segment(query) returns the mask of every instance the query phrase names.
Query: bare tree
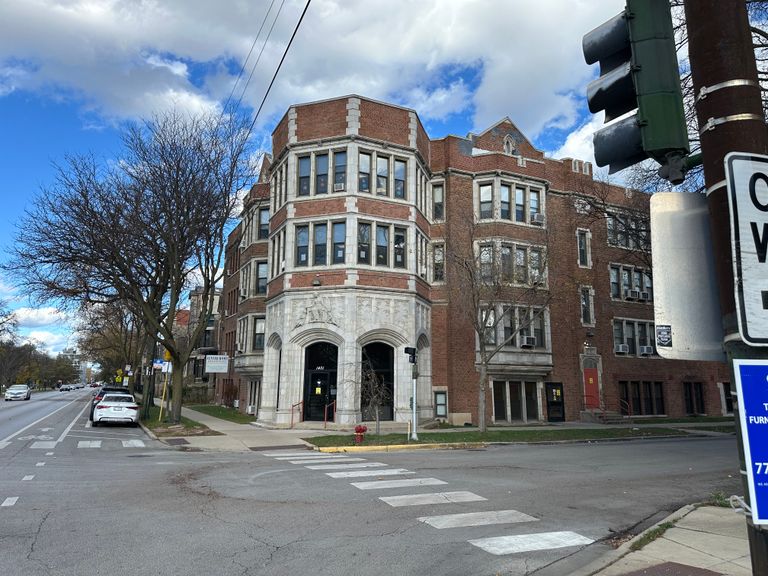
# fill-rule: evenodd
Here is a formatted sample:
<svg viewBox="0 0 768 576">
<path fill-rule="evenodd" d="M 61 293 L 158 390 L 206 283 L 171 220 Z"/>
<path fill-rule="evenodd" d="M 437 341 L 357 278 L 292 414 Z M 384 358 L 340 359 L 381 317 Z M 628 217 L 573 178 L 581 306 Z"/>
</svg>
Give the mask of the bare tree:
<svg viewBox="0 0 768 576">
<path fill-rule="evenodd" d="M 392 400 L 392 388 L 385 383 L 383 375 L 377 373 L 369 358 L 364 358 L 362 363 L 361 372 L 361 409 L 363 416 L 363 421 L 372 418 L 376 421 L 376 434 L 380 435 L 380 417 L 381 407 L 389 404 Z"/>
<path fill-rule="evenodd" d="M 177 423 L 181 417 L 182 370 L 212 310 L 214 289 L 223 272 L 224 230 L 233 215 L 239 189 L 253 176 L 248 155 L 249 126 L 240 119 L 224 116 L 188 116 L 172 111 L 128 128 L 124 136 L 124 154 L 120 161 L 101 166 L 91 157 L 68 157 L 63 166 L 57 166 L 57 184 L 41 193 L 19 226 L 13 260 L 7 267 L 17 273 L 18 282 L 41 300 L 55 299 L 67 305 L 125 302 L 140 319 L 144 329 L 169 352 L 173 366 L 173 404 L 171 419 Z M 192 284 L 198 285 L 203 303 L 193 336 L 180 341 L 174 331 L 176 316 Z"/>
</svg>

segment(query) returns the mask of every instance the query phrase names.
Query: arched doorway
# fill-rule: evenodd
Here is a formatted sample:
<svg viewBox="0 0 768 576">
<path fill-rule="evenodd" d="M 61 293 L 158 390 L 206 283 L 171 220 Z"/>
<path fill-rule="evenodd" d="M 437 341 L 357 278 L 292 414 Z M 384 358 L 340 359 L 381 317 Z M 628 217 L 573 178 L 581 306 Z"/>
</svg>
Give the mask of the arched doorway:
<svg viewBox="0 0 768 576">
<path fill-rule="evenodd" d="M 318 342 L 307 347 L 305 351 L 304 394 L 304 420 L 319 421 L 334 420 L 335 405 L 333 404 L 337 396 L 337 374 L 338 352 L 337 346 L 328 342 Z"/>
<path fill-rule="evenodd" d="M 362 420 L 367 421 L 376 420 L 376 413 L 378 409 L 379 420 L 394 420 L 394 349 L 385 343 L 375 342 L 362 347 L 361 380 L 361 402 Z"/>
</svg>

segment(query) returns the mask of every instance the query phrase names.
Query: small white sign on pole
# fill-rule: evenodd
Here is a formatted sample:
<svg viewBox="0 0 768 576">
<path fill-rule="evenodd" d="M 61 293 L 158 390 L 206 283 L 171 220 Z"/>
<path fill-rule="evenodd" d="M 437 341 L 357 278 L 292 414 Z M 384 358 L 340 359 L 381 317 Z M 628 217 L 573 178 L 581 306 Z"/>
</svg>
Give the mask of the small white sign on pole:
<svg viewBox="0 0 768 576">
<path fill-rule="evenodd" d="M 229 356 L 225 354 L 223 355 L 207 355 L 205 358 L 205 373 L 227 373 L 229 370 Z"/>
<path fill-rule="evenodd" d="M 737 315 L 740 335 L 747 344 L 754 346 L 768 346 L 768 156 L 731 151 L 724 159 L 731 221 L 731 235 Z"/>
</svg>

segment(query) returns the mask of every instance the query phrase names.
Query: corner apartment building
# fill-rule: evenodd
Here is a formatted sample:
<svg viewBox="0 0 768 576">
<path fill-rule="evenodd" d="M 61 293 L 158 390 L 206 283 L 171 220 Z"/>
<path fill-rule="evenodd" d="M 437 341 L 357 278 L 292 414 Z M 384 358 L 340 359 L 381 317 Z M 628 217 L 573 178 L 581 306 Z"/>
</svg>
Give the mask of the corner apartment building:
<svg viewBox="0 0 768 576">
<path fill-rule="evenodd" d="M 656 353 L 653 320 L 653 285 L 647 241 L 648 196 L 593 180 L 590 164 L 576 159 L 551 159 L 535 148 L 508 118 L 481 133 L 430 139 L 414 110 L 353 95 L 329 100 L 292 106 L 273 130 L 273 149 L 245 203 L 240 223 L 228 239 L 225 281 L 220 305 L 219 350 L 232 356 L 230 373 L 217 380 L 216 400 L 255 414 L 263 423 L 286 427 L 300 420 L 328 421 L 343 426 L 372 419 L 372 395 L 382 420 L 409 420 L 414 372 L 404 347 L 417 348 L 416 406 L 420 420 L 439 418 L 457 424 L 478 421 L 478 369 L 480 342 L 467 311 L 471 303 L 454 254 L 468 248 L 481 266 L 500 273 L 508 286 L 508 301 L 493 301 L 495 323 L 482 336 L 489 345 L 502 344 L 489 365 L 486 420 L 497 423 L 576 420 L 593 413 L 615 412 L 636 417 L 657 415 L 724 414 L 731 410 L 726 364 L 664 360 Z M 521 297 L 535 285 L 536 300 Z"/>
</svg>

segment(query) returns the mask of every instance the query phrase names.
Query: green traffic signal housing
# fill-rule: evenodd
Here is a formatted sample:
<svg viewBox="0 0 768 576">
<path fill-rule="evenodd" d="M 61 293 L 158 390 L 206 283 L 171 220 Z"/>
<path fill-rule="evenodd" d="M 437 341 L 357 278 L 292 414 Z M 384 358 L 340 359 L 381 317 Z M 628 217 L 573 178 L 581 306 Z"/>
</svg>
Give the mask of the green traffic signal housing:
<svg viewBox="0 0 768 576">
<path fill-rule="evenodd" d="M 601 76 L 588 85 L 587 96 L 590 112 L 605 111 L 607 123 L 635 109 L 636 113 L 609 124 L 595 133 L 593 139 L 596 163 L 600 166 L 608 166 L 611 174 L 650 158 L 661 164 L 666 177 L 676 184 L 683 181 L 685 172 L 676 168 L 685 164 L 681 160 L 690 152 L 683 108 L 671 15 L 668 0 L 627 0 L 625 10 L 583 37 L 583 54 L 588 65 L 599 61 Z"/>
</svg>

